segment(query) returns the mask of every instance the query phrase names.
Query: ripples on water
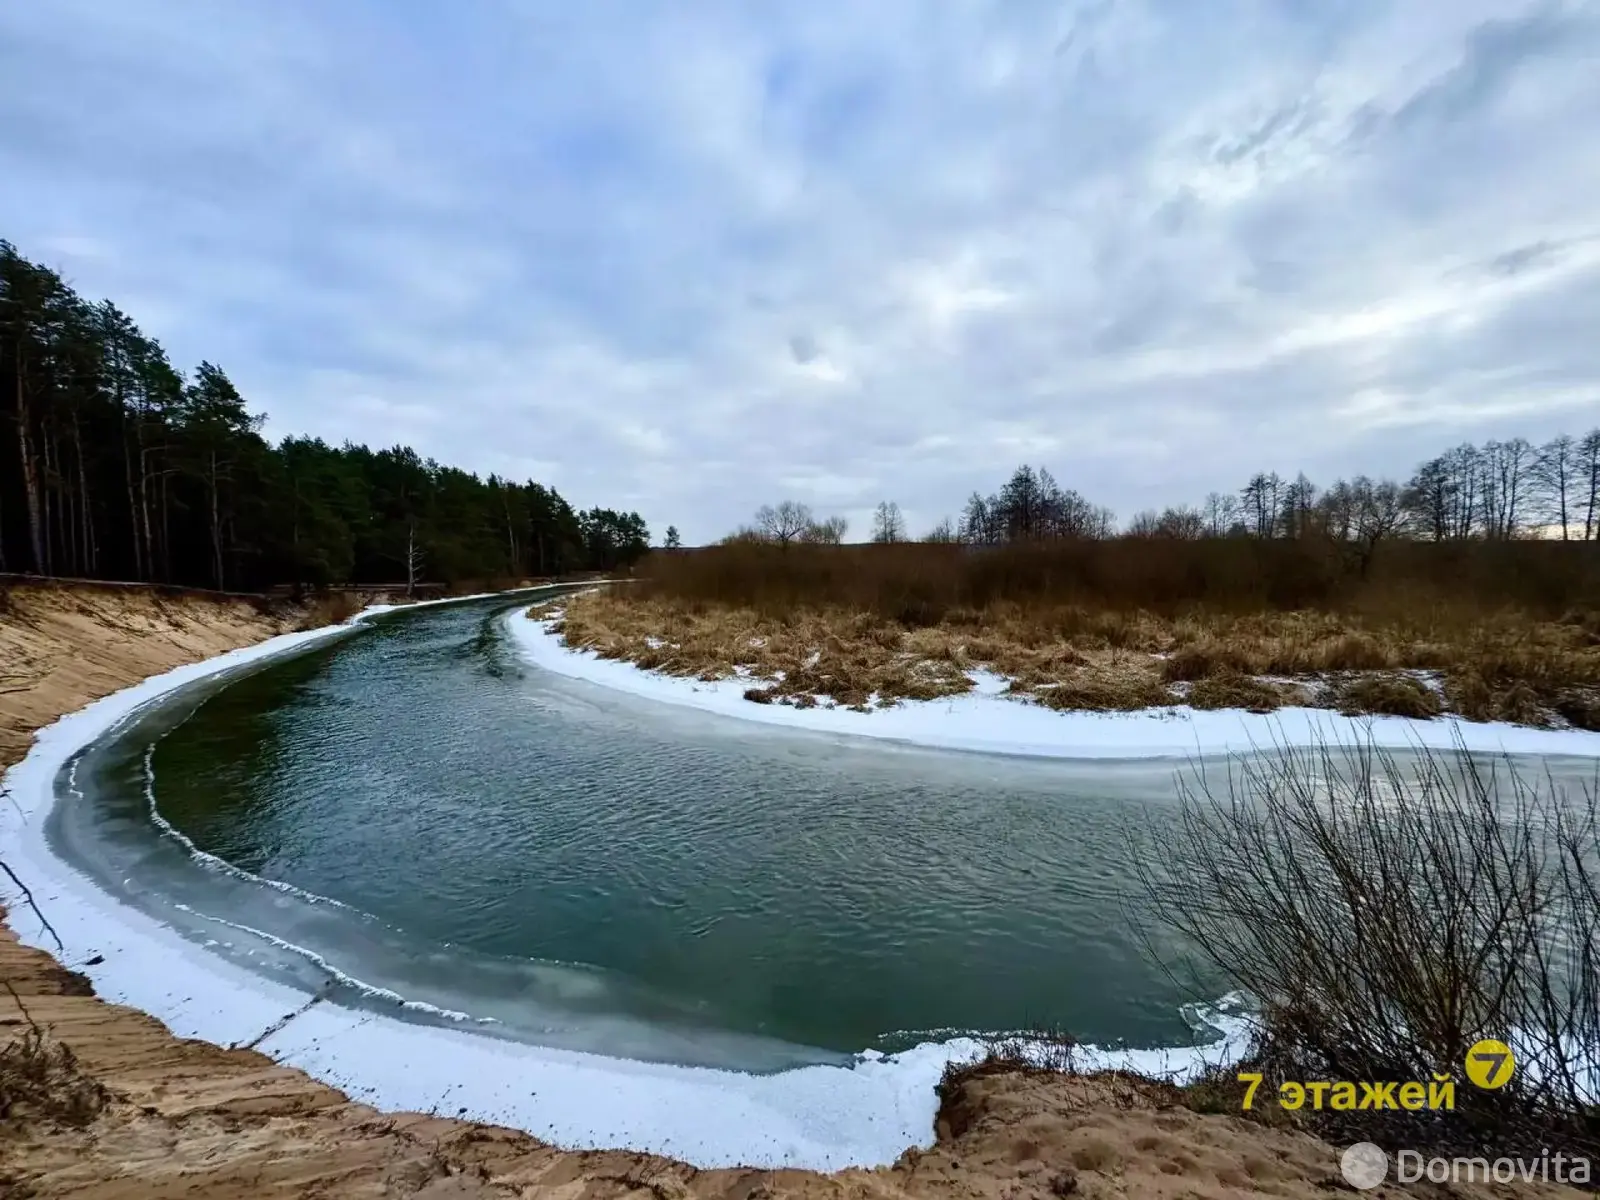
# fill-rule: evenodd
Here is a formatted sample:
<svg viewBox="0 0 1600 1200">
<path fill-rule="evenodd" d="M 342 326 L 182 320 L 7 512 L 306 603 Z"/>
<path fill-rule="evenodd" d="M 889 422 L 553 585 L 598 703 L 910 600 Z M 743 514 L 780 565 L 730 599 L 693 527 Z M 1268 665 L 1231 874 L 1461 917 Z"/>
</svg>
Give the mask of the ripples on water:
<svg viewBox="0 0 1600 1200">
<path fill-rule="evenodd" d="M 760 727 L 659 706 L 524 667 L 499 629 L 504 600 L 398 614 L 354 635 L 167 706 L 86 755 L 77 781 L 93 803 L 61 806 L 56 837 L 110 885 L 204 938 L 315 988 L 328 976 L 311 958 L 291 962 L 242 932 L 244 926 L 305 948 L 343 973 L 506 1034 L 615 1053 L 765 1069 L 876 1047 L 893 1050 L 936 1032 L 1061 1027 L 1097 1043 L 1181 1044 L 1191 1036 L 1177 1009 L 1187 999 L 1147 956 L 1129 927 L 1128 827 L 1158 825 L 1175 812 L 1174 763 L 1065 763 L 934 752 Z M 350 907 L 322 905 L 197 865 L 150 824 L 145 757 L 162 815 L 199 849 L 250 872 Z"/>
</svg>

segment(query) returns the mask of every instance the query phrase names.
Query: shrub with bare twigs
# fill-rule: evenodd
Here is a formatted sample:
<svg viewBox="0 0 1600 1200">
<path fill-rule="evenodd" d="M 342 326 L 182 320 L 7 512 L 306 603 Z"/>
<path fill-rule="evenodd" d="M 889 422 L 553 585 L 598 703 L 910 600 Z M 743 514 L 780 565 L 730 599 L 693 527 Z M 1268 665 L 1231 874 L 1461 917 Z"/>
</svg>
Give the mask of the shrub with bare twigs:
<svg viewBox="0 0 1600 1200">
<path fill-rule="evenodd" d="M 1257 1055 L 1269 1089 L 1282 1080 L 1425 1081 L 1437 1071 L 1461 1075 L 1465 1052 L 1481 1038 L 1504 1039 L 1517 1051 L 1518 1069 L 1510 1084 L 1492 1093 L 1459 1083 L 1456 1113 L 1325 1112 L 1304 1114 L 1323 1131 L 1412 1146 L 1495 1142 L 1506 1152 L 1540 1153 L 1541 1146 L 1600 1151 L 1595 1103 L 1600 1085 L 1600 795 L 1592 785 L 1571 796 L 1549 777 L 1530 779 L 1511 763 L 1456 752 L 1393 754 L 1370 747 L 1324 745 L 1308 750 L 1282 749 L 1232 762 L 1221 778 L 1201 766 L 1180 782 L 1180 816 L 1163 824 L 1161 845 L 1139 847 L 1139 890 L 1166 929 L 1177 932 L 1193 967 L 1224 975 L 1257 999 L 1261 1007 Z"/>
<path fill-rule="evenodd" d="M 0 1023 L 15 1027 L 11 1037 L 0 1046 L 0 1123 L 24 1117 L 77 1127 L 90 1123 L 109 1101 L 109 1094 L 102 1085 L 83 1074 L 70 1047 L 54 1039 L 35 1022 L 14 990 L 6 986 L 19 1014 Z"/>
</svg>

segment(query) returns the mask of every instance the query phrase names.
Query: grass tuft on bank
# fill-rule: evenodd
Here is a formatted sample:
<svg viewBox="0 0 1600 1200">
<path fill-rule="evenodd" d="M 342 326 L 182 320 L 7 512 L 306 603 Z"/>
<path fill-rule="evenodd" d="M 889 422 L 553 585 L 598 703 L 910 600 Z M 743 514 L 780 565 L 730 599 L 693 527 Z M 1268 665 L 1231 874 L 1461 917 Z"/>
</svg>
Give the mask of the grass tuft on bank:
<svg viewBox="0 0 1600 1200">
<path fill-rule="evenodd" d="M 908 627 L 873 612 L 826 605 L 773 614 L 751 607 L 713 605 L 631 586 L 561 600 L 560 631 L 567 645 L 664 673 L 698 679 L 747 678 L 747 697 L 761 703 L 831 703 L 856 708 L 965 694 L 978 670 L 1001 676 L 1011 696 L 1063 711 L 1128 711 L 1179 704 L 1206 709 L 1236 708 L 1260 712 L 1296 705 L 1427 719 L 1449 712 L 1473 720 L 1500 720 L 1535 726 L 1600 729 L 1600 652 L 1579 626 L 1508 610 L 1478 615 L 1425 610 L 1380 621 L 1357 612 L 1269 611 L 1236 614 L 1195 610 L 1169 616 L 1142 610 L 1122 612 L 1000 601 L 979 613 L 957 610 L 936 625 Z"/>
<path fill-rule="evenodd" d="M 70 1047 L 56 1039 L 34 1022 L 13 990 L 11 997 L 19 1015 L 0 1019 L 0 1034 L 6 1039 L 0 1043 L 0 1131 L 8 1123 L 29 1120 L 77 1128 L 88 1126 L 111 1099 L 106 1089 L 81 1071 Z"/>
<path fill-rule="evenodd" d="M 567 602 L 563 630 L 567 644 L 666 673 L 704 679 L 749 677 L 748 697 L 758 703 L 831 703 L 855 708 L 964 694 L 976 669 L 1004 676 L 1011 694 L 1059 710 L 1122 711 L 1176 704 L 1263 711 L 1291 704 L 1428 719 L 1444 713 L 1537 726 L 1600 729 L 1600 558 L 1588 544 L 1543 542 L 1391 543 L 1362 558 L 1325 539 L 1293 541 L 1229 537 L 1194 540 L 1137 538 L 978 546 L 920 544 L 842 546 L 743 542 L 649 556 L 629 585 Z"/>
</svg>

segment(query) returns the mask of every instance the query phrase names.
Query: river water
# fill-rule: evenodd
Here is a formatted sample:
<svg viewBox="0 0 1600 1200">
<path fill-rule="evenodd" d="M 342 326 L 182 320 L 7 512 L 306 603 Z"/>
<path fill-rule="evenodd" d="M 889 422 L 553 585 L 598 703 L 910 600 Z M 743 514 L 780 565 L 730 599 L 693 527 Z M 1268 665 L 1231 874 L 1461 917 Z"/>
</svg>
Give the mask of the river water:
<svg viewBox="0 0 1600 1200">
<path fill-rule="evenodd" d="M 1175 814 L 1178 763 L 1035 760 L 942 752 L 773 728 L 667 707 L 524 665 L 501 624 L 514 602 L 501 598 L 394 613 L 316 648 L 175 695 L 89 748 L 63 773 L 49 834 L 60 851 L 125 900 L 158 915 L 202 946 L 339 1003 L 480 1028 L 484 1033 L 629 1057 L 766 1071 L 969 1033 L 1058 1027 L 1097 1045 L 1183 1046 L 1196 1040 L 1189 1002 L 1219 995 L 1223 980 L 1171 980 L 1139 935 L 1130 834 L 1148 846 Z"/>
</svg>

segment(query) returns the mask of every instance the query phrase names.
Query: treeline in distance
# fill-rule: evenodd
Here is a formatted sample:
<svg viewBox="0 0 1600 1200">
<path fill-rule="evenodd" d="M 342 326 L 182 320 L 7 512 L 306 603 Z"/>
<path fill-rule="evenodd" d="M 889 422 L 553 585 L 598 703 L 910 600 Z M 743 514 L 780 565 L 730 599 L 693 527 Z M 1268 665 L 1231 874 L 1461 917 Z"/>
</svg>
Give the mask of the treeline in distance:
<svg viewBox="0 0 1600 1200">
<path fill-rule="evenodd" d="M 205 361 L 187 375 L 112 302 L 83 300 L 55 271 L 25 259 L 9 242 L 0 241 L 0 547 L 0 572 L 158 582 L 251 591 L 273 584 L 448 582 L 538 576 L 630 564 L 648 549 L 649 532 L 640 514 L 599 508 L 578 512 L 552 488 L 444 467 L 406 447 L 329 446 L 319 439 L 288 437 L 274 445 L 260 434 L 261 423 L 220 366 Z"/>
<path fill-rule="evenodd" d="M 990 545 L 1069 539 L 1102 540 L 1118 536 L 1187 540 L 1235 536 L 1263 539 L 1295 539 L 1318 535 L 1370 548 L 1391 537 L 1434 542 L 1533 538 L 1600 542 L 1600 427 L 1580 436 L 1558 435 L 1540 447 L 1522 438 L 1459 446 L 1420 465 L 1406 482 L 1359 475 L 1320 489 L 1302 473 L 1290 480 L 1273 472 L 1258 472 L 1236 493 L 1212 492 L 1201 504 L 1142 511 L 1121 528 L 1112 509 L 1092 503 L 1074 489 L 1061 487 L 1047 469 L 1021 465 L 996 493 L 970 495 L 958 520 L 944 519 L 917 541 Z M 725 542 L 841 543 L 848 527 L 843 517 L 818 520 L 808 506 L 791 500 L 759 509 L 752 524 L 741 527 Z M 875 509 L 869 540 L 880 543 L 912 541 L 898 504 L 885 500 Z"/>
</svg>

